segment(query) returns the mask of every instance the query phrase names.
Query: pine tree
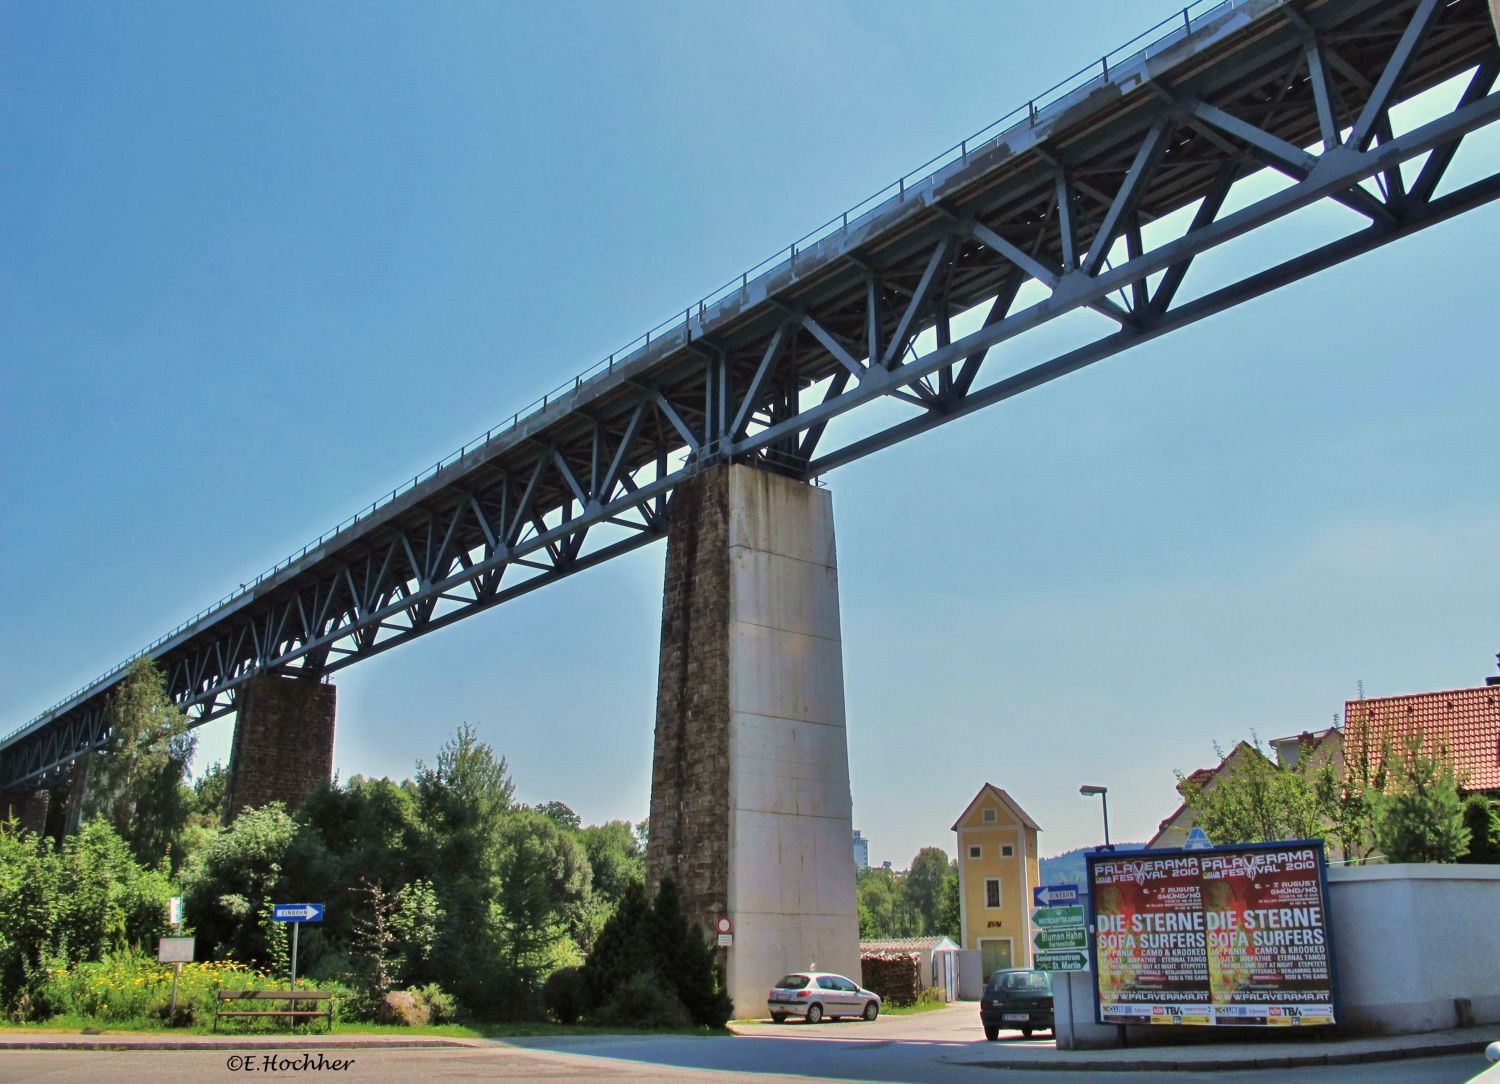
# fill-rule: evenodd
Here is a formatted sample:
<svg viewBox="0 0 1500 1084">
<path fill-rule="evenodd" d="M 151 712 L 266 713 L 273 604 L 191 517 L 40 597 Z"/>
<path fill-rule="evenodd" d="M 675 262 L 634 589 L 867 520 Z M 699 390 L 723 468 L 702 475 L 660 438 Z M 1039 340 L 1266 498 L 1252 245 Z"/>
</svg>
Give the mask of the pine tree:
<svg viewBox="0 0 1500 1084">
<path fill-rule="evenodd" d="M 633 975 L 652 970 L 655 962 L 651 933 L 652 907 L 643 884 L 633 882 L 627 886 L 614 915 L 605 924 L 582 969 L 590 1010 L 596 1009 L 609 1001 L 619 987 Z"/>
<path fill-rule="evenodd" d="M 1480 794 L 1471 794 L 1464 800 L 1463 813 L 1464 823 L 1470 833 L 1469 851 L 1459 862 L 1475 864 L 1500 864 L 1500 810 L 1494 802 Z"/>
<path fill-rule="evenodd" d="M 1374 811 L 1375 842 L 1388 862 L 1453 863 L 1469 851 L 1470 831 L 1464 822 L 1464 812 L 1453 765 L 1444 748 L 1430 755 L 1423 752 L 1422 734 L 1418 732 L 1405 739 L 1399 764 L 1394 772 L 1390 789 L 1376 801 Z"/>
<path fill-rule="evenodd" d="M 652 913 L 652 928 L 655 953 L 661 971 L 696 1025 L 721 1028 L 731 1015 L 732 1005 L 722 987 L 714 949 L 707 941 L 702 932 L 682 911 L 680 894 L 674 880 L 666 878 L 660 887 Z"/>
</svg>

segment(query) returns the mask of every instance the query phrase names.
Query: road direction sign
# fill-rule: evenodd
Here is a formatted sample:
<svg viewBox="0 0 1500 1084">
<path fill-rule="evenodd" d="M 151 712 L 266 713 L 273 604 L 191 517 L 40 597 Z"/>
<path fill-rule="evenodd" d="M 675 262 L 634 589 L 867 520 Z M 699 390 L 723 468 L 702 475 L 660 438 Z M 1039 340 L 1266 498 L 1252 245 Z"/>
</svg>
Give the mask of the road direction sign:
<svg viewBox="0 0 1500 1084">
<path fill-rule="evenodd" d="M 1210 849 L 1212 844 L 1202 827 L 1194 826 L 1189 833 L 1184 844 L 1184 849 Z"/>
<path fill-rule="evenodd" d="M 1034 957 L 1034 966 L 1036 970 L 1051 971 L 1083 971 L 1088 969 L 1086 955 L 1081 952 L 1057 951 L 1038 951 Z"/>
<path fill-rule="evenodd" d="M 1049 929 L 1064 927 L 1077 927 L 1082 928 L 1085 924 L 1083 905 L 1064 906 L 1046 907 L 1035 909 L 1032 913 L 1032 924 L 1040 928 Z"/>
<path fill-rule="evenodd" d="M 1060 905 L 1069 905 L 1077 903 L 1080 896 L 1079 886 L 1075 884 L 1060 884 L 1033 887 L 1034 907 L 1046 907 Z"/>
<path fill-rule="evenodd" d="M 1081 927 L 1068 927 L 1060 929 L 1041 930 L 1034 937 L 1035 948 L 1040 951 L 1083 949 L 1087 948 L 1087 932 Z"/>
<path fill-rule="evenodd" d="M 286 903 L 273 905 L 273 920 L 279 922 L 322 922 L 326 905 L 322 903 Z"/>
</svg>

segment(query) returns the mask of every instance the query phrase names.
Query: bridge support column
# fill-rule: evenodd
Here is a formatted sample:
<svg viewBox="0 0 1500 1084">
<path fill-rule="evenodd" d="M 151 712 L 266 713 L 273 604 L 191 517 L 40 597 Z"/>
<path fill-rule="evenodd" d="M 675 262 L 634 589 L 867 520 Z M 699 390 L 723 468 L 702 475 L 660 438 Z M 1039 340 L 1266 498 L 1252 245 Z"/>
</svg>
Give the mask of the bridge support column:
<svg viewBox="0 0 1500 1084">
<path fill-rule="evenodd" d="M 27 793 L 0 791 L 0 821 L 8 820 L 12 815 L 19 821 L 22 829 L 41 834 L 45 829 L 49 798 L 47 791 Z"/>
<path fill-rule="evenodd" d="M 83 821 L 83 802 L 90 768 L 94 754 L 86 751 L 74 760 L 69 771 L 65 794 L 65 807 L 63 813 L 63 836 L 75 835 L 80 831 Z"/>
<path fill-rule="evenodd" d="M 299 804 L 317 784 L 331 780 L 336 698 L 336 687 L 315 680 L 277 674 L 253 676 L 240 687 L 236 703 L 236 718 L 226 797 L 226 824 L 245 810 L 281 800 L 291 809 Z"/>
<path fill-rule="evenodd" d="M 832 502 L 829 492 L 742 465 L 714 467 L 679 487 L 673 496 L 666 567 L 648 852 L 648 879 L 653 888 L 670 875 L 680 887 L 685 911 L 713 937 L 714 922 L 725 916 L 733 923 L 733 945 L 720 951 L 737 1017 L 763 1015 L 767 991 L 782 974 L 814 966 L 859 977 L 858 932 Z"/>
</svg>

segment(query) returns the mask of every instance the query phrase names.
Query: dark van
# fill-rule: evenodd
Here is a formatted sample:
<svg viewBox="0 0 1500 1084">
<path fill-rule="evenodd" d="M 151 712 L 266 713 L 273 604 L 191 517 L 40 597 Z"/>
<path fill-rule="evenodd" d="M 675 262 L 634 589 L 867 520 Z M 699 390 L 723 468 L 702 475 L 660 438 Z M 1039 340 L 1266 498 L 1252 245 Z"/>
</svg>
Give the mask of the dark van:
<svg viewBox="0 0 1500 1084">
<path fill-rule="evenodd" d="M 986 1039 L 995 1042 L 1001 1029 L 1020 1030 L 1023 1036 L 1029 1038 L 1035 1030 L 1054 1031 L 1053 997 L 1050 973 L 1026 969 L 1009 969 L 993 972 L 981 998 L 981 1019 Z"/>
</svg>

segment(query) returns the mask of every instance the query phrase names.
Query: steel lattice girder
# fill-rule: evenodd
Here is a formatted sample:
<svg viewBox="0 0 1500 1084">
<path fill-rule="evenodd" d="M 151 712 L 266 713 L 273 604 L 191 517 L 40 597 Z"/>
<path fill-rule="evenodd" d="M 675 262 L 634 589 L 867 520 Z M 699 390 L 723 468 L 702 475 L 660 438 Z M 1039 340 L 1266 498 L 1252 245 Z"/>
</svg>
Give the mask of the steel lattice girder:
<svg viewBox="0 0 1500 1084">
<path fill-rule="evenodd" d="M 1052 116 L 1003 135 L 859 223 L 746 285 L 744 296 L 685 319 L 681 327 L 314 550 L 157 650 L 173 698 L 199 723 L 233 710 L 235 690 L 248 676 L 277 669 L 323 675 L 663 536 L 671 488 L 706 465 L 733 459 L 806 479 L 1500 197 L 1500 174 L 1433 198 L 1463 137 L 1500 118 L 1500 57 L 1483 0 L 1325 0 L 1321 3 L 1249 0 L 1156 56 L 1112 71 L 1111 82 L 1085 88 Z M 1176 297 L 1195 256 L 1322 200 L 1337 202 L 1368 222 L 1353 233 L 1181 304 Z M 34 786 L 107 738 L 103 699 L 116 674 L 10 738 L 0 751 L 0 786 Z M 1085 307 L 1110 319 L 1116 330 L 1085 346 L 981 386 L 977 381 L 993 347 Z M 901 401 L 918 413 L 879 432 L 824 449 L 830 420 L 880 398 Z M 1468 89 L 1449 112 L 1408 132 L 1392 130 L 1390 107 L 1466 71 Z M 1234 182 L 1268 167 L 1287 175 L 1290 186 L 1227 215 L 1219 214 Z M 1151 223 L 1192 207 L 1192 220 L 1175 238 L 1156 238 Z M 980 328 L 954 339 L 953 317 L 988 302 Z M 1032 280 L 1050 292 L 1034 305 L 1013 311 L 1020 289 Z M 1425 153 L 1427 160 L 1408 186 L 1399 166 Z"/>
</svg>

